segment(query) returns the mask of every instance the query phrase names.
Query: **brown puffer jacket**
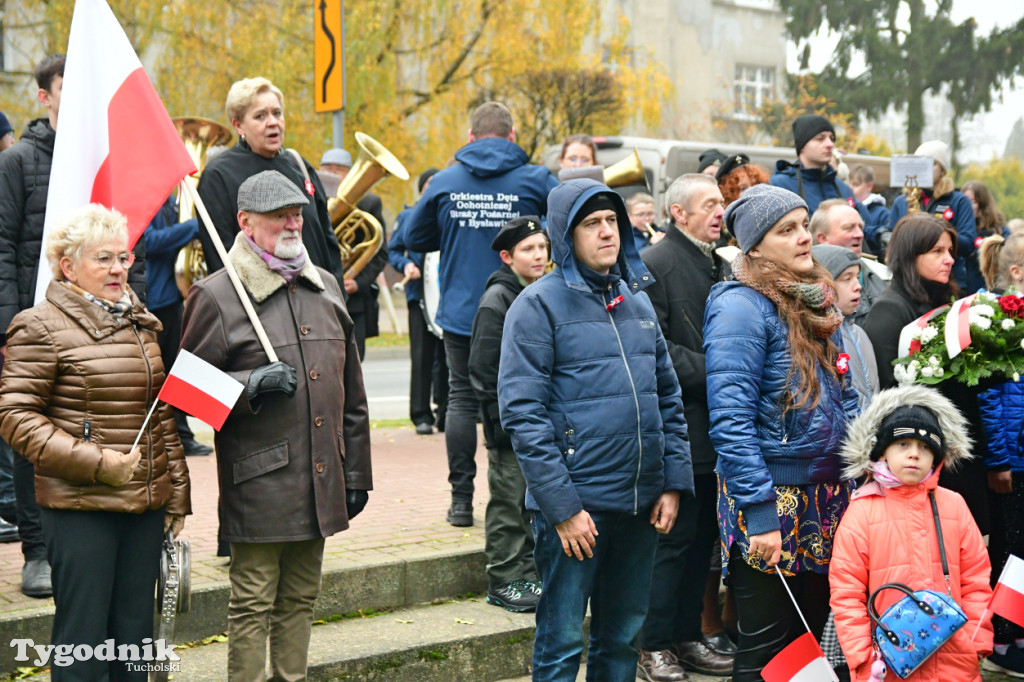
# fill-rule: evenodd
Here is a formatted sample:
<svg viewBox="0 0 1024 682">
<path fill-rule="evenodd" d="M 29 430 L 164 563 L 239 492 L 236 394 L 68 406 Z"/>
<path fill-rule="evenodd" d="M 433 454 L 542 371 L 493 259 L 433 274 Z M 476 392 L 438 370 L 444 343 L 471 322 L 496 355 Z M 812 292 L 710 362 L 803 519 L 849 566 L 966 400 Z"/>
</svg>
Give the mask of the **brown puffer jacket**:
<svg viewBox="0 0 1024 682">
<path fill-rule="evenodd" d="M 45 508 L 109 511 L 135 513 L 165 507 L 169 514 L 191 513 L 188 471 L 170 405 L 159 404 L 139 444 L 143 455 L 129 483 L 117 488 L 95 480 L 101 460 L 101 447 L 128 453 L 163 382 L 164 370 L 155 334 L 161 328 L 158 320 L 131 294 L 133 309 L 127 317 L 119 319 L 62 285 L 51 281 L 44 302 L 15 316 L 8 330 L 6 359 L 0 384 L 0 435 L 34 464 L 37 502 Z"/>
</svg>

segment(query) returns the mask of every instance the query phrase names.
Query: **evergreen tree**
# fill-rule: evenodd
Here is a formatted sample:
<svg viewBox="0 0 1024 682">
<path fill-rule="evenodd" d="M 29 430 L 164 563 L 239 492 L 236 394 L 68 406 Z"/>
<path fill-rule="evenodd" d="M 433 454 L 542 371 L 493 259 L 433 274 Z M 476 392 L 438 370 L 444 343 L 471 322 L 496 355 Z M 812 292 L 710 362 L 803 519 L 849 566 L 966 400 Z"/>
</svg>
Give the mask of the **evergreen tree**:
<svg viewBox="0 0 1024 682">
<path fill-rule="evenodd" d="M 1014 158 L 1024 162 L 1024 118 L 1018 118 L 1012 129 L 1003 152 L 1003 157 L 1007 159 Z"/>
</svg>

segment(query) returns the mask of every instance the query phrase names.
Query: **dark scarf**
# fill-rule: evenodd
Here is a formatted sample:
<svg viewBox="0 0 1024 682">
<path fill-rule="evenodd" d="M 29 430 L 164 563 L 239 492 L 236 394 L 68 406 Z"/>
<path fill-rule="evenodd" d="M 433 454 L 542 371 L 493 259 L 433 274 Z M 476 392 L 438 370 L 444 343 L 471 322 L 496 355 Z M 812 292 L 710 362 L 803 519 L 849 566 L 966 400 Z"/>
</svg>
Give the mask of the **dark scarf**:
<svg viewBox="0 0 1024 682">
<path fill-rule="evenodd" d="M 733 274 L 738 281 L 762 294 L 778 306 L 782 302 L 783 296 L 796 300 L 806 309 L 810 328 L 816 337 L 826 339 L 832 336 L 842 323 L 842 314 L 834 304 L 836 297 L 834 289 L 825 281 L 809 282 L 797 281 L 771 261 L 761 261 L 758 266 L 771 273 L 770 281 L 766 283 L 758 281 L 749 270 L 750 258 L 740 257 L 732 264 Z"/>
<path fill-rule="evenodd" d="M 287 283 L 291 284 L 300 275 L 306 264 L 307 260 L 307 253 L 304 246 L 299 256 L 291 259 L 282 259 L 265 250 L 253 241 L 248 235 L 244 235 L 251 248 L 261 257 L 271 270 L 281 275 Z"/>
</svg>

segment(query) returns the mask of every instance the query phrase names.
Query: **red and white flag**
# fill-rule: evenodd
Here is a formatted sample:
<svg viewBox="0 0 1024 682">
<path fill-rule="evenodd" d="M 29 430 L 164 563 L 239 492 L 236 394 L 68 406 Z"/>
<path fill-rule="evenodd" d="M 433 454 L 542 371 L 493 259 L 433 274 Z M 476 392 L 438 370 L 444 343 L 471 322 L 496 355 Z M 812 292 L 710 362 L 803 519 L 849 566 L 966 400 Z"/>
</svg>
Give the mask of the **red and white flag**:
<svg viewBox="0 0 1024 682">
<path fill-rule="evenodd" d="M 898 343 L 898 357 L 902 358 L 917 352 L 921 350 L 921 343 L 920 339 L 921 333 L 930 321 L 947 310 L 950 306 L 947 304 L 934 309 L 905 326 L 901 331 Z"/>
<path fill-rule="evenodd" d="M 786 647 L 765 666 L 761 673 L 763 679 L 768 682 L 838 682 L 838 679 L 818 643 L 810 632 L 807 632 Z"/>
<path fill-rule="evenodd" d="M 186 350 L 180 350 L 158 396 L 158 400 L 162 400 L 205 422 L 218 431 L 222 427 L 243 389 L 244 385 L 214 366 Z"/>
<path fill-rule="evenodd" d="M 965 348 L 971 344 L 969 311 L 972 303 L 976 297 L 976 293 L 964 298 L 956 300 L 947 314 L 944 335 L 947 350 L 950 360 L 958 356 Z"/>
<path fill-rule="evenodd" d="M 128 218 L 129 248 L 133 247 L 160 206 L 181 179 L 197 170 L 119 22 L 104 0 L 76 0 L 70 31 L 44 225 L 41 263 L 45 263 L 46 237 L 68 211 L 96 202 L 123 213 Z M 36 285 L 36 302 L 42 300 L 51 276 L 50 268 L 39 267 Z"/>
<path fill-rule="evenodd" d="M 1008 559 L 1001 573 L 994 590 L 990 605 L 991 611 L 1020 626 L 1024 627 L 1024 560 L 1011 554 Z"/>
</svg>

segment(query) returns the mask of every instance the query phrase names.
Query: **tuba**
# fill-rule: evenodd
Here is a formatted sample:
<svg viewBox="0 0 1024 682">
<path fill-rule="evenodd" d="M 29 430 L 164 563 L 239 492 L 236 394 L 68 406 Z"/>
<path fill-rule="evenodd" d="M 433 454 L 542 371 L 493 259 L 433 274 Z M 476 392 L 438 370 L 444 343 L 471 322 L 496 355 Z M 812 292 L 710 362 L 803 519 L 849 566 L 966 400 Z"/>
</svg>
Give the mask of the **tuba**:
<svg viewBox="0 0 1024 682">
<path fill-rule="evenodd" d="M 337 189 L 336 196 L 328 200 L 328 207 L 331 221 L 339 246 L 345 270 L 344 275 L 345 279 L 352 279 L 366 266 L 383 245 L 383 229 L 379 222 L 370 214 L 357 208 L 356 204 L 374 184 L 388 175 L 393 175 L 404 182 L 410 178 L 408 172 L 399 160 L 381 144 L 362 132 L 355 132 L 355 139 L 360 149 L 357 159 Z"/>
<path fill-rule="evenodd" d="M 171 119 L 198 171 L 192 176 L 186 177 L 183 181 L 196 185 L 206 163 L 207 153 L 211 146 L 229 144 L 233 136 L 230 129 L 212 120 L 193 117 L 180 117 Z M 200 241 L 195 239 L 181 249 L 176 259 L 174 271 L 176 284 L 183 297 L 187 297 L 188 291 L 192 284 L 207 275 L 207 268 Z M 194 207 L 191 194 L 179 190 L 179 221 L 184 222 L 192 217 Z"/>
</svg>

